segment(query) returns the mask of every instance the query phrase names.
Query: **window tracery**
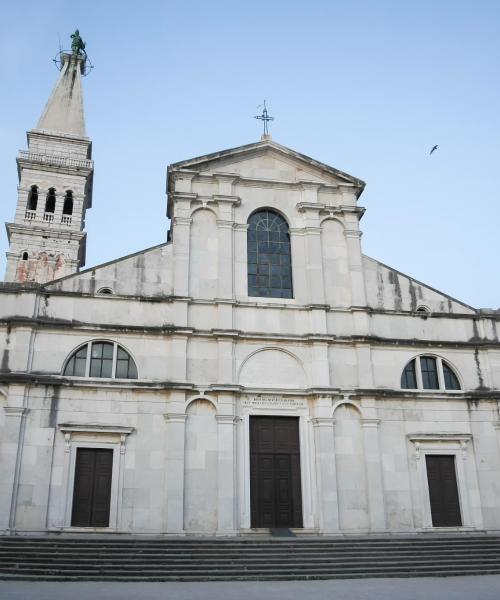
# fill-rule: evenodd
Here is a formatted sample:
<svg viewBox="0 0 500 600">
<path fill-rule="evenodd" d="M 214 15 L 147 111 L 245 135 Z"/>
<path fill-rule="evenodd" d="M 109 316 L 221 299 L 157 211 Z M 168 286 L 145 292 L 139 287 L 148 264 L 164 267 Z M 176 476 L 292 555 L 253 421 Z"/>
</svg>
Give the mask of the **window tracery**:
<svg viewBox="0 0 500 600">
<path fill-rule="evenodd" d="M 412 359 L 404 368 L 401 378 L 401 389 L 448 390 L 462 390 L 457 376 L 451 367 L 440 357 L 424 355 Z"/>
<path fill-rule="evenodd" d="M 137 379 L 138 375 L 136 366 L 134 361 L 128 352 L 115 342 L 103 341 L 90 341 L 73 352 L 66 364 L 64 369 L 63 376 L 107 378 Z"/>
<path fill-rule="evenodd" d="M 248 220 L 247 247 L 248 282 L 248 295 L 258 297 L 293 298 L 291 254 L 289 228 L 284 218 L 272 210 L 264 209 L 253 213 Z"/>
</svg>

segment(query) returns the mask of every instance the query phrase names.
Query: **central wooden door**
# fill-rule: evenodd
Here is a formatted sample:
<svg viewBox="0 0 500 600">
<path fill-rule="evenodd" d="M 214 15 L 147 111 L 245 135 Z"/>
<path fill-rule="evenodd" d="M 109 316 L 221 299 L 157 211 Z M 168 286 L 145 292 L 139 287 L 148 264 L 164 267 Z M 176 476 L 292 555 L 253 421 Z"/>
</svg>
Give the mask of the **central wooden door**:
<svg viewBox="0 0 500 600">
<path fill-rule="evenodd" d="M 109 522 L 112 474 L 113 449 L 78 448 L 76 457 L 75 474 L 71 525 L 83 527 L 109 527 Z"/>
<path fill-rule="evenodd" d="M 455 468 L 455 459 L 454 455 L 426 455 L 426 462 L 432 520 L 433 526 L 437 527 L 456 526 L 461 526 L 462 523 Z"/>
<path fill-rule="evenodd" d="M 251 526 L 258 528 L 295 528 L 302 527 L 302 509 L 300 465 L 299 422 L 296 417 L 278 417 L 256 416 L 250 418 L 250 462 Z"/>
</svg>

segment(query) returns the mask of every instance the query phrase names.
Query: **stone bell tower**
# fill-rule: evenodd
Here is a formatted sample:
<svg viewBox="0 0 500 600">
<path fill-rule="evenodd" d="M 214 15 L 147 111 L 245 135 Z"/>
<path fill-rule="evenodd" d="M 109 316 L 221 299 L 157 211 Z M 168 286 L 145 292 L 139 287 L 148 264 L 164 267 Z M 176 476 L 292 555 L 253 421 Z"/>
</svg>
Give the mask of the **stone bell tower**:
<svg viewBox="0 0 500 600">
<path fill-rule="evenodd" d="M 60 75 L 36 128 L 27 132 L 28 150 L 20 150 L 17 160 L 19 181 L 17 206 L 14 221 L 6 224 L 10 247 L 7 256 L 6 282 L 34 282 L 43 283 L 77 272 L 85 263 L 86 234 L 84 230 L 86 208 L 91 208 L 92 192 L 93 162 L 91 158 L 91 140 L 86 136 L 81 78 L 84 73 L 87 59 L 85 53 L 77 45 L 71 53 L 62 53 Z"/>
</svg>

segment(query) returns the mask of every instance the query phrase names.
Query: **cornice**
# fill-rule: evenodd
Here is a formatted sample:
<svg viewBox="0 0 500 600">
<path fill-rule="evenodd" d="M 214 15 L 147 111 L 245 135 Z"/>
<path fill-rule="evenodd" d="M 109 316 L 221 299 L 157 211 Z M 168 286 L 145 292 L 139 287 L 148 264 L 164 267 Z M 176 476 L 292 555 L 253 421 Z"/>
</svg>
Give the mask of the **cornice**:
<svg viewBox="0 0 500 600">
<path fill-rule="evenodd" d="M 346 396 L 354 400 L 368 399 L 373 400 L 427 401 L 431 402 L 440 401 L 487 401 L 500 402 L 500 390 L 464 391 L 459 392 L 439 390 L 417 390 L 413 391 L 387 388 L 350 388 L 328 387 L 290 388 L 248 387 L 232 383 L 215 383 L 208 385 L 205 389 L 213 393 L 222 392 L 237 395 L 251 395 L 268 394 L 285 396 L 314 398 L 327 396 L 333 399 L 342 399 Z M 23 383 L 31 385 L 58 386 L 67 388 L 116 391 L 137 390 L 154 393 L 173 390 L 191 392 L 200 388 L 198 384 L 189 382 L 138 380 L 108 380 L 84 378 L 71 378 L 53 374 L 11 373 L 0 373 L 0 382 L 5 383 Z M 28 409 L 20 407 L 7 407 L 3 409 L 13 416 L 21 416 L 27 413 Z M 370 419 L 366 420 L 367 426 L 375 426 L 377 420 Z"/>
<path fill-rule="evenodd" d="M 0 320 L 0 325 L 6 325 L 39 329 L 52 329 L 57 330 L 64 329 L 94 332 L 137 333 L 155 335 L 187 337 L 222 338 L 240 340 L 253 340 L 312 343 L 322 342 L 330 344 L 358 346 L 358 345 L 419 348 L 435 350 L 449 348 L 457 349 L 462 348 L 489 348 L 500 349 L 500 341 L 488 340 L 438 340 L 406 338 L 384 338 L 379 336 L 361 335 L 340 335 L 310 332 L 301 334 L 253 332 L 230 329 L 217 329 L 204 330 L 191 327 L 170 325 L 154 326 L 110 324 L 106 323 L 90 323 L 47 318 L 12 317 Z"/>
<path fill-rule="evenodd" d="M 6 227 L 9 237 L 14 233 L 21 234 L 29 233 L 32 238 L 34 234 L 41 236 L 48 236 L 51 238 L 55 238 L 80 241 L 87 236 L 86 231 L 77 231 L 69 229 L 63 229 L 58 227 L 57 225 L 52 227 L 45 227 L 38 225 L 26 225 L 14 223 L 6 223 Z"/>
<path fill-rule="evenodd" d="M 93 172 L 94 167 L 92 159 L 83 159 L 49 155 L 38 152 L 20 150 L 17 158 L 18 172 L 22 168 L 29 167 L 51 172 L 58 171 L 65 173 L 78 173 L 87 176 Z"/>
<path fill-rule="evenodd" d="M 117 425 L 91 424 L 65 423 L 57 425 L 58 429 L 64 433 L 76 433 L 74 432 L 83 433 L 83 432 L 90 433 L 124 434 L 128 435 L 135 431 L 135 427 L 129 427 Z"/>
</svg>

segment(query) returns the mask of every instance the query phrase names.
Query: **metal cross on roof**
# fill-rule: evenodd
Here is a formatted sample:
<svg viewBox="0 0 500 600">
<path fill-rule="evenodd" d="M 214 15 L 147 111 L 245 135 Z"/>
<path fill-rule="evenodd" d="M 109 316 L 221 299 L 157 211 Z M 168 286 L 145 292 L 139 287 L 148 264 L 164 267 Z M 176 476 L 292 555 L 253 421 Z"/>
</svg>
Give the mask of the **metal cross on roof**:
<svg viewBox="0 0 500 600">
<path fill-rule="evenodd" d="M 258 107 L 263 106 L 263 109 L 262 114 L 254 117 L 255 118 L 259 120 L 263 121 L 264 135 L 268 135 L 268 122 L 274 120 L 274 117 L 270 116 L 269 115 L 266 106 L 266 102 L 264 99 L 264 103 Z"/>
</svg>

